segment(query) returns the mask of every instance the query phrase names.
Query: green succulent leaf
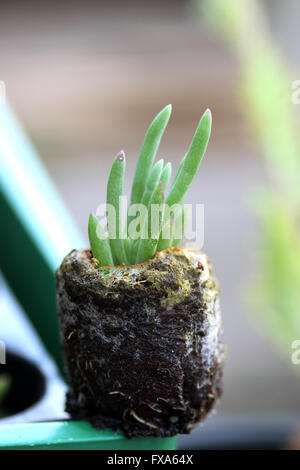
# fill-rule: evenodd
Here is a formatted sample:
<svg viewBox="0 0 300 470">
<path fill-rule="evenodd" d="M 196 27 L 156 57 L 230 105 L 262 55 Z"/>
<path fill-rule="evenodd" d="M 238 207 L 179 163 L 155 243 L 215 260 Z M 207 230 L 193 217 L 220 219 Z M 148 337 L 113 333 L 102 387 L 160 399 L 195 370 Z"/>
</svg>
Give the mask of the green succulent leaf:
<svg viewBox="0 0 300 470">
<path fill-rule="evenodd" d="M 184 226 L 185 217 L 183 204 L 185 195 L 197 172 L 207 146 L 211 130 L 211 114 L 209 110 L 204 113 L 200 121 L 188 151 L 180 163 L 169 193 L 164 204 L 164 193 L 167 188 L 171 177 L 172 169 L 171 162 L 165 165 L 162 159 L 153 165 L 157 150 L 171 113 L 171 105 L 167 105 L 153 120 L 146 134 L 137 164 L 131 194 L 131 214 L 128 210 L 126 225 L 123 229 L 121 222 L 121 197 L 123 193 L 125 169 L 125 153 L 122 151 L 115 157 L 108 180 L 107 191 L 107 237 L 101 223 L 94 215 L 90 215 L 88 229 L 91 248 L 93 257 L 98 260 L 100 267 L 125 263 L 127 265 L 142 262 L 152 258 L 156 252 L 172 246 L 180 245 L 182 238 L 177 229 Z M 132 225 L 135 230 L 134 234 L 128 234 L 128 228 L 131 232 Z M 114 215 L 114 220 L 110 219 L 110 209 Z"/>
<path fill-rule="evenodd" d="M 154 118 L 146 134 L 142 148 L 139 157 L 132 186 L 131 197 L 131 204 L 140 203 L 142 197 L 144 192 L 145 186 L 154 160 L 162 137 L 170 117 L 172 109 L 171 105 L 168 105 Z"/>
<path fill-rule="evenodd" d="M 172 171 L 172 166 L 170 162 L 168 163 L 167 163 L 162 172 L 160 179 L 161 182 L 163 187 L 163 189 L 165 192 L 167 188 L 171 177 Z"/>
<path fill-rule="evenodd" d="M 126 265 L 130 264 L 127 259 L 122 236 L 123 232 L 121 225 L 120 214 L 121 214 L 120 199 L 123 193 L 125 168 L 126 164 L 125 154 L 122 149 L 117 155 L 113 163 L 108 181 L 107 190 L 107 205 L 112 205 L 115 210 L 115 215 L 114 226 L 112 227 L 110 218 L 107 219 L 107 225 L 111 251 L 113 258 L 117 260 L 120 265 L 123 261 Z"/>
<path fill-rule="evenodd" d="M 100 222 L 97 217 L 92 214 L 90 214 L 88 227 L 88 231 L 91 249 L 94 258 L 98 260 L 100 266 L 104 266 L 113 265 L 114 263 L 109 243 L 105 236 L 105 232 Z"/>
<path fill-rule="evenodd" d="M 210 110 L 207 110 L 203 115 L 200 121 L 187 154 L 171 188 L 170 192 L 166 199 L 166 204 L 172 205 L 180 203 L 183 199 L 198 170 L 207 147 L 211 132 L 211 127 L 212 119 Z"/>
<path fill-rule="evenodd" d="M 152 195 L 149 206 L 151 208 L 148 212 L 148 217 L 145 222 L 147 225 L 147 238 L 141 238 L 138 245 L 137 252 L 136 263 L 140 263 L 148 259 L 152 259 L 155 254 L 158 242 L 161 229 L 162 219 L 162 214 L 160 209 L 163 203 L 164 197 L 163 188 L 161 183 L 158 183 Z M 157 227 L 153 227 L 152 222 L 152 210 L 156 209 L 159 216 L 159 222 Z"/>
</svg>

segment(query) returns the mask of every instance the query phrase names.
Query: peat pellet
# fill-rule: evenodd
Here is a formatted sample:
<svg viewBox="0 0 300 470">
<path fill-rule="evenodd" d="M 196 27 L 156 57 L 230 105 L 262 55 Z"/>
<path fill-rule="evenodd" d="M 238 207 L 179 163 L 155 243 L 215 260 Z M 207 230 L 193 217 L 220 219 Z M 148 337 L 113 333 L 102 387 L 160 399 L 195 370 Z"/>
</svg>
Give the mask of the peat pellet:
<svg viewBox="0 0 300 470">
<path fill-rule="evenodd" d="M 66 409 L 74 419 L 88 419 L 96 429 L 109 428 L 123 431 L 128 438 L 135 436 L 158 436 L 165 437 L 188 432 L 207 415 L 221 394 L 221 383 L 224 358 L 224 348 L 221 338 L 221 321 L 218 284 L 213 275 L 210 263 L 205 254 L 194 250 L 178 248 L 170 248 L 156 254 L 153 259 L 134 266 L 123 266 L 99 267 L 90 250 L 73 250 L 64 260 L 57 272 L 57 301 L 61 330 L 61 338 L 69 380 Z"/>
</svg>

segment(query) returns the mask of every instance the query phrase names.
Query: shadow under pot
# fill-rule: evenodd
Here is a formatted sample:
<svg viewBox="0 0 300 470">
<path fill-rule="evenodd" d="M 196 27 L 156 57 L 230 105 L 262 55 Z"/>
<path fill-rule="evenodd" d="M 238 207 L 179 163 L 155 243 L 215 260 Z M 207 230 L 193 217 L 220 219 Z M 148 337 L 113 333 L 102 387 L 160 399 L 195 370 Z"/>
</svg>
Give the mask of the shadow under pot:
<svg viewBox="0 0 300 470">
<path fill-rule="evenodd" d="M 6 418 L 23 412 L 35 405 L 44 396 L 46 388 L 46 383 L 45 378 L 37 366 L 30 361 L 8 350 L 6 357 L 6 364 L 0 366 L 0 421 Z"/>
</svg>

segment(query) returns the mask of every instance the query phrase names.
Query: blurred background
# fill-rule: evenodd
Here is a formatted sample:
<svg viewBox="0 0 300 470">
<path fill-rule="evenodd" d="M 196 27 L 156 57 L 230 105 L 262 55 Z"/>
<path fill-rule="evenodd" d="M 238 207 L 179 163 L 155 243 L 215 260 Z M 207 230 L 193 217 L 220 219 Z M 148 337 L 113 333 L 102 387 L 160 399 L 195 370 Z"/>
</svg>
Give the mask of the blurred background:
<svg viewBox="0 0 300 470">
<path fill-rule="evenodd" d="M 295 0 L 269 0 L 258 2 L 264 17 L 265 27 L 255 22 L 245 44 L 238 48 L 219 25 L 212 2 L 198 2 L 189 0 L 84 2 L 29 2 L 12 1 L 1 5 L 0 26 L 0 79 L 6 83 L 7 97 L 24 125 L 66 204 L 87 240 L 87 215 L 105 200 L 106 183 L 113 157 L 122 147 L 127 155 L 126 194 L 129 193 L 138 153 L 147 127 L 156 113 L 169 102 L 173 104 L 173 113 L 157 156 L 170 160 L 175 168 L 185 152 L 201 115 L 208 106 L 213 113 L 213 132 L 207 153 L 195 182 L 188 194 L 186 202 L 205 203 L 205 251 L 211 259 L 220 284 L 225 338 L 228 345 L 228 355 L 224 377 L 224 395 L 218 407 L 218 415 L 226 414 L 299 411 L 300 383 L 300 366 L 291 364 L 290 336 L 281 351 L 272 340 L 272 327 L 262 321 L 265 313 L 263 303 L 252 304 L 253 288 L 262 271 L 258 247 L 262 243 L 264 229 L 252 203 L 257 200 L 257 187 L 270 187 L 274 182 L 271 160 L 265 158 L 261 136 L 255 133 L 243 94 L 243 71 L 247 69 L 245 45 L 254 41 L 259 29 L 267 27 L 272 48 L 281 58 L 283 67 L 289 68 L 292 80 L 299 78 L 300 53 L 298 20 L 300 13 L 300 4 Z M 290 100 L 291 80 L 284 91 L 292 113 L 300 114 Z M 293 338 L 300 339 L 299 329 Z M 239 41 L 237 30 L 234 42 Z"/>
</svg>

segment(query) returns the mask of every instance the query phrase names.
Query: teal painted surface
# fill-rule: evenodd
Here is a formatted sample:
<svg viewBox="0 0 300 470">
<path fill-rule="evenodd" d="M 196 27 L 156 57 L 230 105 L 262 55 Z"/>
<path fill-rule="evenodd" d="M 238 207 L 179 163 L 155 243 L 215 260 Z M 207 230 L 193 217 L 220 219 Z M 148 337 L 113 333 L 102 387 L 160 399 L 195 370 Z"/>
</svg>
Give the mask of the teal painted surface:
<svg viewBox="0 0 300 470">
<path fill-rule="evenodd" d="M 0 426 L 0 450 L 7 450 L 11 449 L 18 450 L 144 450 L 148 449 L 153 450 L 175 450 L 177 445 L 177 437 L 165 438 L 140 438 L 126 439 L 122 434 L 113 432 L 108 430 L 98 431 L 92 428 L 87 422 L 67 421 L 59 421 L 57 422 L 38 423 Z"/>
<path fill-rule="evenodd" d="M 40 160 L 14 114 L 7 105 L 0 105 L 0 214 L 1 220 L 0 243 L 0 267 L 12 289 L 39 334 L 47 349 L 62 371 L 63 365 L 59 340 L 57 315 L 55 301 L 55 271 L 60 264 L 64 256 L 74 248 L 84 247 L 84 241 Z"/>
<path fill-rule="evenodd" d="M 15 116 L 7 105 L 0 105 L 0 215 L 1 219 L 0 242 L 0 267 L 11 288 L 37 331 L 48 351 L 54 359 L 62 372 L 64 368 L 59 340 L 59 333 L 55 299 L 55 272 L 65 255 L 73 249 L 85 246 L 84 240 L 70 216 L 45 169 L 39 160 L 38 156 Z M 0 450 L 12 449 L 95 450 L 148 449 L 158 450 L 163 449 L 176 449 L 177 438 L 137 438 L 129 440 L 125 439 L 122 434 L 107 430 L 99 432 L 90 427 L 87 422 L 62 421 L 56 422 L 10 425 L 0 425 Z"/>
</svg>

